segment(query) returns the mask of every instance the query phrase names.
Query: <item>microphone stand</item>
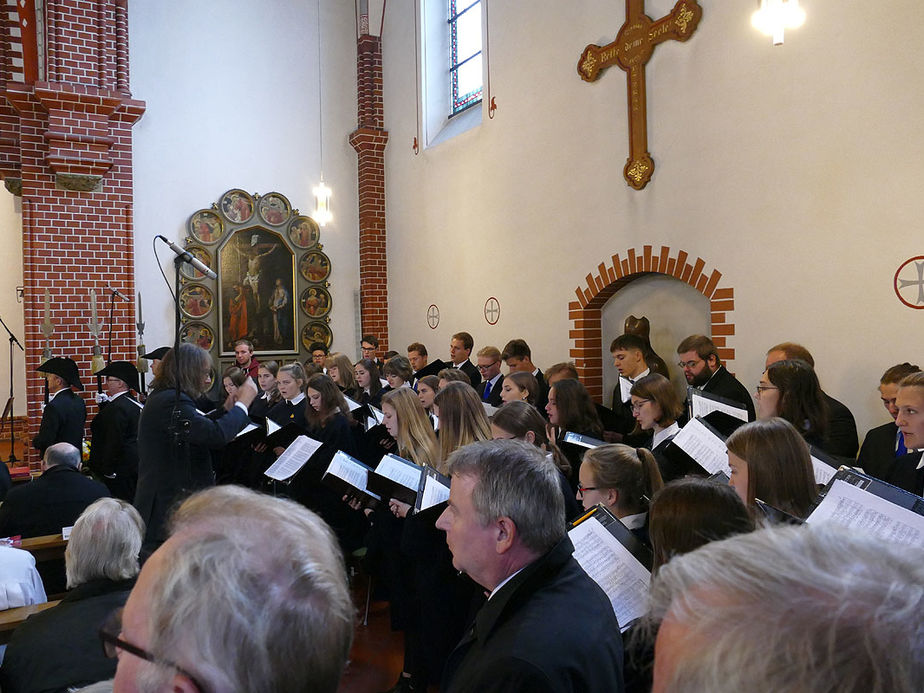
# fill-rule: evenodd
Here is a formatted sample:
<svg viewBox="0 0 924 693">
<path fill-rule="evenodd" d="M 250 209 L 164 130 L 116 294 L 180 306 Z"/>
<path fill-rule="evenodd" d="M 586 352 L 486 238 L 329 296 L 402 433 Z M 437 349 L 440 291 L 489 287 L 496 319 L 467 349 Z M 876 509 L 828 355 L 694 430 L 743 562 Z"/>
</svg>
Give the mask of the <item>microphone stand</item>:
<svg viewBox="0 0 924 693">
<path fill-rule="evenodd" d="M 7 332 L 9 337 L 10 375 L 9 405 L 10 433 L 11 437 L 10 450 L 10 454 L 8 462 L 11 466 L 18 461 L 14 453 L 15 441 L 15 436 L 13 408 L 12 404 L 14 399 L 14 371 L 13 366 L 14 344 L 24 352 L 24 348 L 19 341 L 0 317 L 0 323 Z"/>
<path fill-rule="evenodd" d="M 172 437 L 177 461 L 185 462 L 186 475 L 192 475 L 189 467 L 187 441 L 191 423 L 189 420 L 183 418 L 180 408 L 180 399 L 181 395 L 179 354 L 181 322 L 180 301 L 180 267 L 184 260 L 180 255 L 174 259 L 175 277 L 174 287 L 175 319 L 175 328 L 173 354 L 174 359 L 175 399 L 168 431 Z"/>
</svg>

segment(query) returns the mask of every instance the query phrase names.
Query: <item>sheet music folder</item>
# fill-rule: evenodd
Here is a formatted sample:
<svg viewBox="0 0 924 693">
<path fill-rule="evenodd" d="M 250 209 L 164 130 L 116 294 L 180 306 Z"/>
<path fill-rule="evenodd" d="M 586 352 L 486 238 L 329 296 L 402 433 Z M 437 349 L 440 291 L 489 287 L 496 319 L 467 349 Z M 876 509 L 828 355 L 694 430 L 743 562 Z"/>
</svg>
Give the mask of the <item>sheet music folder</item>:
<svg viewBox="0 0 924 693">
<path fill-rule="evenodd" d="M 562 442 L 571 444 L 588 449 L 592 449 L 606 444 L 605 441 L 588 436 L 571 432 L 569 431 L 564 434 Z"/>
<path fill-rule="evenodd" d="M 705 416 L 690 420 L 684 427 L 663 449 L 664 456 L 674 464 L 681 474 L 692 474 L 700 476 L 708 476 L 721 472 L 728 476 L 727 453 L 724 453 L 724 442 L 731 433 L 746 422 L 738 420 L 720 411 L 715 411 Z M 702 454 L 692 455 L 682 448 L 676 438 L 682 434 L 685 438 L 690 432 L 683 433 L 691 425 L 698 429 L 698 433 L 708 436 L 710 435 L 722 443 L 724 458 L 720 460 L 709 454 L 709 446 L 696 446 L 702 448 Z M 715 441 L 706 441 L 711 443 L 715 446 Z"/>
<path fill-rule="evenodd" d="M 394 499 L 412 506 L 416 504 L 424 472 L 423 468 L 410 461 L 390 453 L 384 456 L 375 470 L 368 474 L 368 490 L 383 498 Z"/>
<path fill-rule="evenodd" d="M 611 512 L 600 504 L 571 524 L 569 535 L 575 548 L 574 557 L 584 570 L 603 590 L 609 598 L 620 625 L 621 631 L 625 631 L 633 622 L 645 614 L 653 560 L 653 554 Z"/>
<path fill-rule="evenodd" d="M 839 480 L 862 489 L 891 503 L 920 515 L 924 516 L 924 498 L 902 489 L 850 467 L 842 466 L 835 473 L 832 478 L 814 501 L 809 516 L 824 499 L 834 483 Z"/>
<path fill-rule="evenodd" d="M 692 386 L 688 386 L 689 418 L 705 417 L 714 412 L 720 412 L 743 423 L 747 423 L 749 418 L 747 408 L 739 402 L 732 400 L 704 391 Z M 730 430 L 725 435 L 730 435 Z"/>
<path fill-rule="evenodd" d="M 323 475 L 321 481 L 340 493 L 348 496 L 357 497 L 367 506 L 374 507 L 381 501 L 381 497 L 368 489 L 368 478 L 373 469 L 342 451 L 337 451 Z"/>
</svg>

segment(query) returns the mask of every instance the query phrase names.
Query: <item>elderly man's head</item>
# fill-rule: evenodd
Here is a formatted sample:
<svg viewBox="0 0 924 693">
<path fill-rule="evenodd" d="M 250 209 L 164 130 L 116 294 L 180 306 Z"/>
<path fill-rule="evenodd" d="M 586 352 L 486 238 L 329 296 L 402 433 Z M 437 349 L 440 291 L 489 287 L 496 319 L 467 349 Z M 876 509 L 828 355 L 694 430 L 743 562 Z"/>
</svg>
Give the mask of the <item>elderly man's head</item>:
<svg viewBox="0 0 924 693">
<path fill-rule="evenodd" d="M 89 505 L 76 521 L 70 535 L 65 556 L 68 589 L 95 580 L 104 579 L 119 581 L 135 578 L 139 571 L 139 555 L 144 533 L 144 522 L 133 506 L 122 500 L 110 498 L 102 498 Z"/>
<path fill-rule="evenodd" d="M 454 452 L 447 463 L 453 479 L 448 506 L 435 525 L 447 533 L 447 542 L 453 555 L 453 565 L 487 589 L 492 590 L 507 577 L 550 550 L 565 534 L 564 501 L 560 488 L 557 468 L 533 445 L 515 440 L 496 440 L 470 444 Z"/>
<path fill-rule="evenodd" d="M 115 693 L 155 690 L 207 690 L 214 693 L 238 691 L 335 691 L 351 645 L 353 613 L 341 554 L 332 532 L 317 515 L 290 501 L 268 497 L 238 487 L 224 486 L 197 493 L 182 504 L 172 520 L 172 536 L 149 558 L 127 603 L 121 627 L 121 638 L 148 655 L 142 658 L 123 649 L 115 680 Z"/>
<path fill-rule="evenodd" d="M 896 545 L 866 535 L 826 525 L 767 529 L 713 543 L 667 562 L 651 586 L 652 619 L 661 621 L 656 644 L 653 692 L 821 691 L 906 692 L 918 690 L 924 677 L 920 617 L 924 604 L 924 569 L 919 550 Z"/>
<path fill-rule="evenodd" d="M 81 453 L 74 445 L 64 442 L 60 442 L 48 447 L 45 452 L 43 459 L 43 465 L 46 470 L 56 466 L 79 468 L 81 461 Z"/>
</svg>

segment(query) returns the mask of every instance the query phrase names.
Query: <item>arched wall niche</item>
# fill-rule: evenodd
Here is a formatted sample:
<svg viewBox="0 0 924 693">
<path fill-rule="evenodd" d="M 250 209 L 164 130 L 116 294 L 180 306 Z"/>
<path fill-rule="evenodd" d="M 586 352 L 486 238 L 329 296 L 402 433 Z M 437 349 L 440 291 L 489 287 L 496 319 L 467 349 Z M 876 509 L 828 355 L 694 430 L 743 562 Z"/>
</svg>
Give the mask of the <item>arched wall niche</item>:
<svg viewBox="0 0 924 693">
<path fill-rule="evenodd" d="M 581 379 L 594 399 L 605 404 L 602 323 L 602 311 L 607 302 L 620 290 L 641 277 L 657 274 L 672 277 L 693 287 L 709 301 L 709 335 L 716 345 L 721 359 L 733 371 L 729 363 L 735 359 L 735 351 L 729 342 L 736 332 L 732 314 L 734 308 L 734 288 L 719 285 L 723 274 L 716 269 L 707 267 L 706 261 L 698 257 L 691 262 L 691 256 L 686 250 L 675 250 L 662 245 L 657 255 L 650 244 L 640 248 L 630 248 L 623 254 L 616 254 L 600 263 L 595 270 L 586 275 L 584 284 L 575 288 L 576 300 L 568 303 L 569 317 L 573 324 L 568 336 L 572 341 L 570 356 L 575 363 Z M 674 353 L 660 353 L 668 364 L 673 362 Z"/>
</svg>

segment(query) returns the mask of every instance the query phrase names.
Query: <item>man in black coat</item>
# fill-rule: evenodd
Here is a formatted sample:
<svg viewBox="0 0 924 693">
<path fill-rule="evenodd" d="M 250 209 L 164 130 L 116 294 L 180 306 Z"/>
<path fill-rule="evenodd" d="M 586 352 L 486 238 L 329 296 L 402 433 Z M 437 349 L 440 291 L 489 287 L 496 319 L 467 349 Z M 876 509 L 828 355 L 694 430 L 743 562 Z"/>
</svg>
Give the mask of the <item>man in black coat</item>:
<svg viewBox="0 0 924 693">
<path fill-rule="evenodd" d="M 882 403 L 891 416 L 892 421 L 869 430 L 864 439 L 857 457 L 857 465 L 869 474 L 882 479 L 890 469 L 894 461 L 908 452 L 903 436 L 895 422 L 898 412 L 896 401 L 900 381 L 906 376 L 920 371 L 919 367 L 906 362 L 893 366 L 886 370 L 880 380 L 879 391 Z"/>
<path fill-rule="evenodd" d="M 91 423 L 91 443 L 88 467 L 107 486 L 114 497 L 131 502 L 134 498 L 138 472 L 138 429 L 142 406 L 134 397 L 131 390 L 138 381 L 138 370 L 132 362 L 116 360 L 97 373 L 106 377 L 106 391 L 109 401 L 101 406 L 100 410 Z"/>
<path fill-rule="evenodd" d="M 138 554 L 141 544 L 143 527 L 137 511 L 125 501 L 105 499 L 90 506 L 78 519 L 70 536 L 66 559 L 68 592 L 58 605 L 30 617 L 14 631 L 0 669 L 0 685 L 5 693 L 24 693 L 30 691 L 62 691 L 72 689 L 114 677 L 117 660 L 108 658 L 100 645 L 98 631 L 114 610 L 124 606 L 139 570 Z"/>
<path fill-rule="evenodd" d="M 71 443 L 57 443 L 47 448 L 43 461 L 43 474 L 32 482 L 14 487 L 8 493 L 0 508 L 0 537 L 19 535 L 26 538 L 60 533 L 63 527 L 71 527 L 83 511 L 94 501 L 110 495 L 104 485 L 85 476 L 79 470 L 81 454 Z"/>
<path fill-rule="evenodd" d="M 503 402 L 501 396 L 504 377 L 501 373 L 501 351 L 494 346 L 487 346 L 478 351 L 477 358 L 477 368 L 482 380 L 475 388 L 482 401 L 496 408 L 502 406 Z"/>
<path fill-rule="evenodd" d="M 753 398 L 747 388 L 722 366 L 717 349 L 711 339 L 703 335 L 692 335 L 681 342 L 677 349 L 681 367 L 688 384 L 701 390 L 744 405 L 748 413 L 748 420 L 752 422 L 756 418 Z"/>
<path fill-rule="evenodd" d="M 512 439 L 474 443 L 454 453 L 449 468 L 453 478 L 448 506 L 435 525 L 446 532 L 454 566 L 490 592 L 490 598 L 477 614 L 473 624 L 446 662 L 441 689 L 446 693 L 623 691 L 623 650 L 619 626 L 608 597 L 571 556 L 574 548 L 565 532 L 563 503 L 556 467 L 533 446 Z"/>
<path fill-rule="evenodd" d="M 450 367 L 459 369 L 468 376 L 473 387 L 477 387 L 481 380 L 481 376 L 478 370 L 473 363 L 469 360 L 474 344 L 472 336 L 466 332 L 460 332 L 453 335 L 451 339 L 450 350 L 451 363 Z"/>
<path fill-rule="evenodd" d="M 502 350 L 501 358 L 508 367 L 510 373 L 519 371 L 531 373 L 536 379 L 539 386 L 539 392 L 535 406 L 546 417 L 545 407 L 548 402 L 549 385 L 546 380 L 543 373 L 531 360 L 531 349 L 525 340 L 518 338 L 509 341 Z"/>
<path fill-rule="evenodd" d="M 38 367 L 37 371 L 43 374 L 48 384 L 49 400 L 44 409 L 39 431 L 32 441 L 32 445 L 43 455 L 48 447 L 60 442 L 67 442 L 81 451 L 86 419 L 86 410 L 83 400 L 70 389 L 83 390 L 76 363 L 69 358 L 54 357 Z"/>
<path fill-rule="evenodd" d="M 855 420 L 849 409 L 842 403 L 822 391 L 828 410 L 827 430 L 825 450 L 831 454 L 840 457 L 850 459 L 856 458 L 858 450 L 858 435 Z M 768 351 L 765 364 L 765 368 L 778 361 L 796 359 L 804 361 L 814 369 L 815 363 L 811 353 L 802 345 L 790 342 L 785 342 L 774 346 Z"/>
</svg>

